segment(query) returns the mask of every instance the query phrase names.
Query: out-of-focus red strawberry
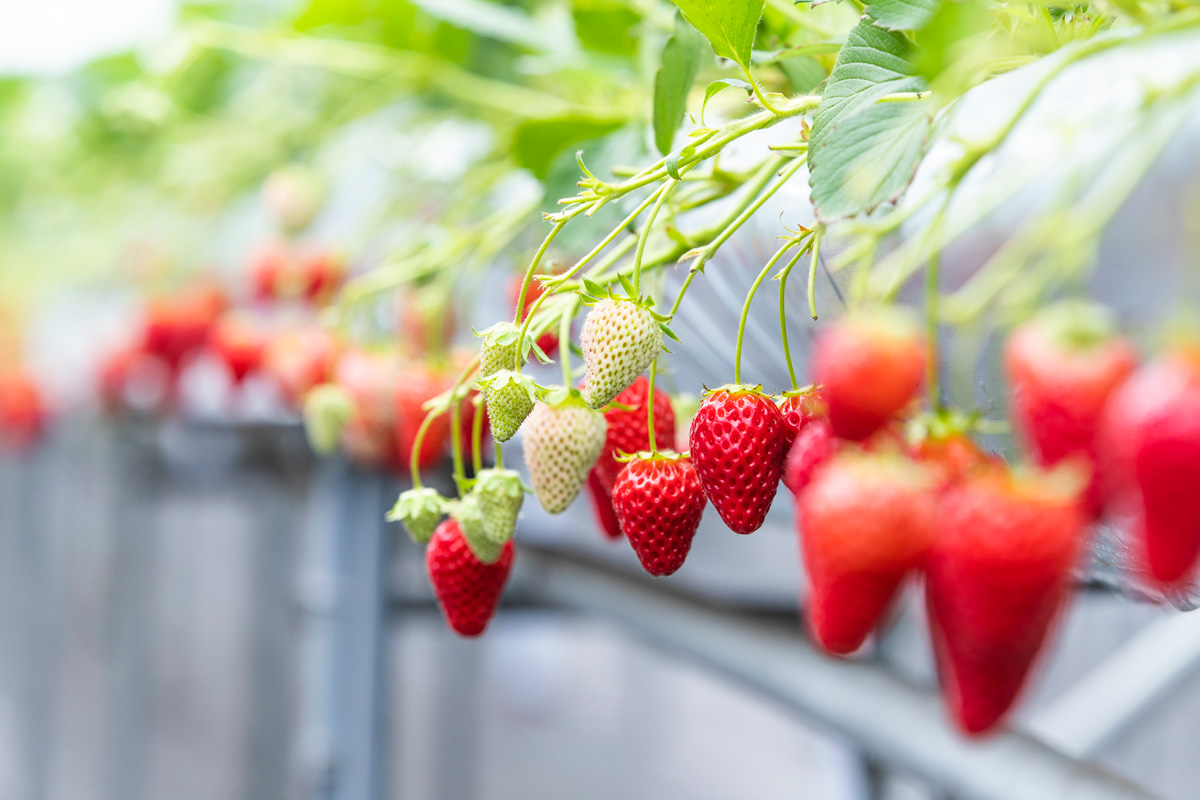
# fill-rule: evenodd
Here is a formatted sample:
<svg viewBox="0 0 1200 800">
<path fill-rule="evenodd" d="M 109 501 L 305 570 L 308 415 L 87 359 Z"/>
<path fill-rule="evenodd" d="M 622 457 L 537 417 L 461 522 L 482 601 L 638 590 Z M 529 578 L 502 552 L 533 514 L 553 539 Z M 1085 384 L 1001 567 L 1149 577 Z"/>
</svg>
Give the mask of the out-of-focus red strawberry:
<svg viewBox="0 0 1200 800">
<path fill-rule="evenodd" d="M 208 340 L 210 329 L 228 305 L 224 293 L 218 288 L 200 285 L 151 298 L 147 303 L 144 314 L 142 345 L 146 351 L 159 356 L 176 370 L 186 357 L 202 348 Z"/>
<path fill-rule="evenodd" d="M 353 409 L 343 428 L 341 443 L 343 450 L 350 459 L 362 466 L 374 468 L 399 468 L 401 460 L 396 450 L 395 411 L 392 398 L 399 371 L 399 362 L 393 353 L 351 349 L 338 358 L 333 380 L 350 398 Z"/>
<path fill-rule="evenodd" d="M 209 341 L 211 349 L 229 368 L 236 381 L 242 381 L 248 373 L 261 367 L 267 336 L 262 327 L 247 317 L 231 314 L 225 314 L 216 322 L 211 331 Z"/>
<path fill-rule="evenodd" d="M 520 316 L 522 321 L 545 291 L 545 287 L 535 278 L 528 287 Z M 548 331 L 538 336 L 537 345 L 549 356 L 553 356 L 558 347 L 558 340 L 557 331 Z M 520 297 L 520 292 L 524 277 L 523 273 L 511 277 L 508 285 L 509 303 L 515 309 Z"/>
<path fill-rule="evenodd" d="M 966 433 L 956 433 L 944 436 L 930 436 L 909 444 L 908 449 L 911 457 L 930 466 L 943 485 L 952 485 L 983 469 L 1002 466 L 1002 461 L 995 455 L 985 452 Z"/>
<path fill-rule="evenodd" d="M 332 300 L 346 277 L 346 265 L 338 255 L 326 249 L 316 249 L 301 257 L 299 266 L 303 275 L 304 295 L 311 302 L 317 305 L 322 305 Z"/>
<path fill-rule="evenodd" d="M 282 296 L 286 276 L 290 270 L 290 264 L 293 258 L 290 248 L 284 242 L 273 240 L 259 245 L 251 254 L 249 265 L 250 278 L 256 300 L 272 300 Z"/>
<path fill-rule="evenodd" d="M 331 379 L 340 349 L 335 336 L 326 329 L 316 326 L 281 331 L 269 341 L 264 351 L 263 360 L 264 371 L 276 381 L 285 399 L 299 408 L 308 390 Z"/>
<path fill-rule="evenodd" d="M 0 441 L 6 448 L 25 449 L 35 443 L 43 432 L 48 416 L 48 410 L 42 392 L 30 376 L 19 368 L 8 368 L 0 372 Z"/>
<path fill-rule="evenodd" d="M 442 293 L 405 287 L 398 292 L 396 296 L 398 343 L 403 353 L 417 358 L 444 353 L 453 338 L 458 322 L 453 306 Z"/>
<path fill-rule="evenodd" d="M 428 365 L 415 362 L 402 366 L 394 388 L 393 397 L 396 419 L 396 439 L 399 458 L 405 466 L 410 463 L 418 431 L 427 413 L 421 406 L 450 387 L 451 383 L 439 371 Z M 418 458 L 418 469 L 425 469 L 436 465 L 445 455 L 450 434 L 450 414 L 442 414 L 435 418 L 424 437 Z"/>
</svg>

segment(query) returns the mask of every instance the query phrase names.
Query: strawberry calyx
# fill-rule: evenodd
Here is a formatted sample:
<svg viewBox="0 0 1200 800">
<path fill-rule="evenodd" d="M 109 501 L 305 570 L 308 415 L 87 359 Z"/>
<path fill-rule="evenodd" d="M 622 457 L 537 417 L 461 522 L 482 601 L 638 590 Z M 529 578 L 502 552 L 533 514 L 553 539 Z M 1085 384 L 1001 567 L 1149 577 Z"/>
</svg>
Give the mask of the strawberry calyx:
<svg viewBox="0 0 1200 800">
<path fill-rule="evenodd" d="M 677 452 L 671 449 L 652 451 L 639 451 L 635 453 L 627 453 L 620 450 L 613 455 L 614 460 L 624 464 L 634 461 L 674 461 L 687 460 L 691 455 L 687 452 Z"/>
<path fill-rule="evenodd" d="M 616 276 L 625 292 L 620 294 L 613 291 L 611 287 L 603 287 L 585 276 L 582 278 L 583 286 L 577 293 L 581 303 L 590 307 L 603 300 L 610 299 L 615 301 L 632 303 L 647 311 L 665 335 L 676 341 L 682 341 L 669 325 L 672 316 L 661 314 L 654 310 L 655 300 L 651 295 L 639 296 L 630 280 L 621 272 Z M 664 347 L 667 352 L 672 352 Z"/>
<path fill-rule="evenodd" d="M 428 542 L 442 517 L 447 511 L 448 501 L 432 488 L 422 487 L 415 487 L 400 494 L 395 504 L 385 517 L 388 522 L 400 521 L 411 537 L 420 545 Z"/>
<path fill-rule="evenodd" d="M 564 386 L 550 388 L 538 387 L 540 391 L 539 398 L 548 405 L 557 408 L 561 408 L 576 405 L 591 409 L 584 400 L 580 391 L 572 387 Z"/>
<path fill-rule="evenodd" d="M 1075 351 L 1089 350 L 1104 344 L 1118 333 L 1114 317 L 1107 309 L 1095 304 L 1067 300 L 1040 312 L 1030 324 L 1050 341 L 1068 350 Z"/>
<path fill-rule="evenodd" d="M 471 329 L 475 335 L 483 340 L 482 345 L 483 352 L 495 351 L 504 352 L 512 350 L 520 342 L 520 354 L 522 362 L 526 361 L 531 353 L 536 357 L 539 362 L 545 364 L 552 363 L 552 360 L 537 343 L 537 339 L 542 331 L 531 331 L 527 330 L 522 341 L 521 328 L 511 322 L 506 321 L 497 323 L 481 331 Z"/>
<path fill-rule="evenodd" d="M 800 397 L 808 397 L 818 395 L 824 387 L 816 383 L 795 389 L 780 392 L 779 396 L 783 398 Z"/>
<path fill-rule="evenodd" d="M 764 392 L 761 384 L 750 385 L 748 384 L 726 384 L 715 388 L 709 388 L 705 386 L 702 393 L 703 397 L 707 398 L 717 394 L 724 393 L 731 395 L 752 394 L 764 397 L 770 397 L 770 395 Z"/>
</svg>

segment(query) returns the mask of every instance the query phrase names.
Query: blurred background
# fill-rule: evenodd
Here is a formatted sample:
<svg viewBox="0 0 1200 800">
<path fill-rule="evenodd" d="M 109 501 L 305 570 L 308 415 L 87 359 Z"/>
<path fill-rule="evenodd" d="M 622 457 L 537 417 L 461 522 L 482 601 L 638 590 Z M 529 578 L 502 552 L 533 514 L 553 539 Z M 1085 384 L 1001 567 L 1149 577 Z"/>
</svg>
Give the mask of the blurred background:
<svg viewBox="0 0 1200 800">
<path fill-rule="evenodd" d="M 45 0 L 6 7 L 0 31 L 0 696 L 0 797 L 18 800 L 422 800 L 620 798 L 887 800 L 1196 797 L 1200 771 L 1189 751 L 1200 726 L 1200 620 L 1112 573 L 1104 552 L 1086 572 L 1062 629 L 1010 728 L 981 743 L 960 739 L 940 710 L 919 597 L 909 592 L 884 636 L 850 661 L 820 656 L 805 639 L 791 498 L 781 493 L 766 526 L 752 537 L 733 537 L 710 510 L 685 569 L 667 581 L 645 577 L 630 549 L 600 536 L 585 498 L 554 519 L 526 502 L 513 581 L 486 637 L 463 641 L 447 629 L 428 589 L 421 550 L 383 516 L 408 481 L 415 408 L 446 389 L 478 346 L 473 333 L 511 315 L 527 261 L 547 230 L 539 215 L 576 191 L 578 149 L 596 173 L 656 159 L 647 124 L 656 60 L 672 30 L 673 7 L 655 0 L 379 0 L 249 0 L 218 2 Z M 1178 299 L 1188 231 L 1180 220 L 1200 121 L 1193 113 L 1127 198 L 1098 255 L 1092 286 L 1137 327 Z M 814 221 L 802 169 L 720 250 L 674 325 L 683 340 L 661 377 L 667 389 L 691 392 L 728 381 L 742 297 L 782 232 Z M 1006 151 L 1013 163 L 1034 165 L 1050 131 L 1065 138 L 1058 177 L 1088 169 L 1087 124 L 1113 112 L 1079 88 L 1129 64 L 1118 59 L 1068 72 Z M 824 41 L 859 17 L 849 2 L 804 9 L 817 26 L 797 23 L 793 3 L 769 1 L 762 35 L 783 48 Z M 993 411 L 1005 405 L 991 333 L 972 331 L 971 355 L 954 361 L 950 392 Z M 315 456 L 302 425 L 305 395 L 319 384 L 339 385 L 353 408 L 334 455 Z M 1031 202 L 1018 193 L 972 228 L 946 259 L 949 279 L 964 281 Z M 786 385 L 771 290 L 753 305 L 744 369 L 771 389 Z M 837 48 L 814 46 L 777 61 L 760 76 L 775 92 L 810 92 L 830 71 Z M 547 255 L 551 270 L 573 263 L 630 210 L 618 205 L 579 231 L 568 227 Z M 799 373 L 812 332 L 802 280 L 786 289 Z M 419 458 L 428 484 L 451 488 L 446 431 Z M 819 271 L 817 304 L 834 317 L 853 273 Z M 768 134 L 749 136 L 721 162 L 732 175 L 754 167 Z M 736 92 L 714 96 L 704 113 L 726 119 L 745 110 Z M 979 113 L 1023 84 L 1015 76 L 975 100 Z M 710 222 L 729 208 L 720 192 L 690 218 Z M 654 280 L 674 288 L 684 274 L 664 269 Z M 732 74 L 712 58 L 701 74 Z"/>
</svg>

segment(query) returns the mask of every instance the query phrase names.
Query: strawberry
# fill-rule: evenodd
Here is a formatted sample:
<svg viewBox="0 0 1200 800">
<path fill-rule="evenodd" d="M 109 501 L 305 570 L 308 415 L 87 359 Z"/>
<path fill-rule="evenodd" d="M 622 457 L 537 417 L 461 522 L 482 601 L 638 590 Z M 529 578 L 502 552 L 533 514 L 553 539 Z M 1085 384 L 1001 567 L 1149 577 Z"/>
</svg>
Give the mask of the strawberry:
<svg viewBox="0 0 1200 800">
<path fill-rule="evenodd" d="M 910 404 L 922 386 L 926 363 L 924 345 L 916 327 L 907 317 L 891 310 L 880 310 L 870 317 L 858 316 L 841 320 L 822 332 L 815 346 L 814 371 L 818 383 L 824 387 L 822 392 L 834 434 L 838 437 L 858 441 L 867 438 Z"/>
<path fill-rule="evenodd" d="M 629 540 L 644 569 L 653 576 L 671 575 L 681 567 L 689 551 L 706 505 L 706 497 L 695 469 L 689 458 L 668 452 L 635 457 L 620 474 L 613 490 L 612 502 L 621 530 Z"/>
<path fill-rule="evenodd" d="M 263 357 L 263 368 L 279 386 L 285 398 L 297 407 L 302 403 L 304 395 L 312 388 L 331 379 L 339 352 L 338 342 L 330 332 L 317 326 L 310 326 L 279 333 L 268 342 Z"/>
<path fill-rule="evenodd" d="M 1200 351 L 1177 350 L 1165 353 L 1139 369 L 1110 397 L 1103 422 L 1102 445 L 1104 469 L 1112 481 L 1115 503 L 1134 518 L 1142 559 L 1154 579 L 1165 588 L 1187 583 L 1194 576 L 1200 549 L 1200 494 L 1196 488 L 1200 478 Z"/>
<path fill-rule="evenodd" d="M 1069 469 L 1049 474 L 1015 475 L 1000 467 L 974 475 L 944 493 L 940 505 L 940 533 L 927 559 L 926 592 L 931 634 L 938 659 L 943 695 L 954 719 L 965 732 L 978 735 L 997 724 L 1016 699 L 1056 617 L 1068 595 L 1069 572 L 1081 552 L 1086 532 L 1086 516 L 1082 503 L 1083 475 Z"/>
<path fill-rule="evenodd" d="M 494 614 L 512 566 L 514 555 L 514 546 L 510 541 L 502 547 L 498 558 L 493 564 L 485 564 L 476 558 L 464 539 L 458 523 L 451 519 L 442 522 L 437 528 L 426 551 L 426 568 L 436 596 L 450 627 L 460 635 L 471 637 L 481 634 Z"/>
<path fill-rule="evenodd" d="M 518 517 L 524 498 L 524 490 L 519 474 L 512 470 L 497 468 L 481 470 L 475 478 L 472 494 L 477 496 L 483 516 L 484 532 L 488 539 L 497 544 L 502 544 L 513 538 Z"/>
<path fill-rule="evenodd" d="M 611 495 L 604 485 L 597 468 L 593 468 L 588 474 L 587 487 L 592 504 L 595 518 L 600 529 L 608 538 L 615 539 L 620 538 L 622 534 L 612 502 Z"/>
<path fill-rule="evenodd" d="M 519 329 L 511 323 L 503 322 L 477 333 L 482 340 L 477 380 L 486 378 L 502 370 L 512 370 L 516 365 L 518 351 Z"/>
<path fill-rule="evenodd" d="M 420 545 L 428 543 L 446 510 L 446 501 L 436 490 L 425 487 L 415 487 L 400 494 L 395 504 L 386 516 L 387 521 L 399 521 L 413 540 Z"/>
<path fill-rule="evenodd" d="M 749 534 L 761 527 L 776 493 L 783 469 L 784 421 L 775 403 L 760 391 L 761 387 L 727 385 L 707 394 L 692 422 L 690 432 L 690 453 L 705 494 L 727 526 L 736 533 Z"/>
<path fill-rule="evenodd" d="M 530 415 L 523 439 L 525 460 L 538 501 L 549 514 L 560 514 L 569 507 L 580 491 L 603 448 L 607 426 L 603 415 L 587 406 L 577 392 L 563 389 L 551 394 L 545 402 L 538 402 Z"/>
<path fill-rule="evenodd" d="M 252 371 L 258 369 L 262 362 L 266 339 L 261 327 L 242 317 L 226 314 L 216 321 L 209 335 L 209 346 L 227 366 L 236 382 L 240 382 Z"/>
<path fill-rule="evenodd" d="M 581 333 L 580 341 L 586 367 L 583 397 L 588 406 L 594 409 L 602 408 L 608 404 L 650 366 L 662 349 L 663 332 L 658 320 L 650 309 L 641 303 L 624 298 L 607 297 L 598 301 L 586 316 Z"/>
<path fill-rule="evenodd" d="M 808 616 L 813 635 L 822 647 L 833 654 L 848 654 L 858 649 L 883 617 L 906 576 L 922 562 L 936 535 L 936 509 L 933 477 L 921 466 L 896 454 L 875 454 L 855 448 L 834 454 L 815 471 L 809 483 L 799 492 L 796 517 L 804 563 L 810 584 Z"/>
<path fill-rule="evenodd" d="M 427 415 L 424 405 L 447 389 L 447 380 L 434 369 L 424 364 L 411 363 L 402 367 L 395 380 L 392 396 L 395 419 L 395 437 L 397 456 L 401 465 L 406 466 L 410 463 L 419 430 Z M 433 419 L 422 442 L 417 461 L 418 468 L 422 470 L 432 467 L 445 455 L 450 434 L 450 414 L 442 414 Z"/>
<path fill-rule="evenodd" d="M 488 535 L 484 511 L 478 494 L 472 492 L 449 504 L 449 514 L 458 524 L 463 537 L 474 556 L 485 565 L 493 563 L 501 556 L 503 542 L 494 542 Z"/>
<path fill-rule="evenodd" d="M 483 389 L 487 413 L 494 439 L 498 442 L 506 442 L 513 436 L 533 410 L 536 400 L 536 384 L 526 376 L 520 373 L 505 369 L 497 372 L 479 381 L 479 386 Z"/>
<path fill-rule="evenodd" d="M 626 465 L 615 458 L 618 453 L 632 454 L 649 449 L 647 405 L 649 382 L 645 376 L 639 376 L 632 385 L 617 396 L 613 405 L 603 412 L 608 427 L 604 448 L 594 468 L 606 490 L 610 494 L 618 475 Z M 654 419 L 656 444 L 665 448 L 673 448 L 675 438 L 675 419 L 670 397 L 656 388 L 654 395 Z"/>
<path fill-rule="evenodd" d="M 783 483 L 794 495 L 799 493 L 809 482 L 816 467 L 831 455 L 838 448 L 838 440 L 834 437 L 829 422 L 825 419 L 815 419 L 804 425 L 797 435 L 788 452 L 782 479 Z"/>
<path fill-rule="evenodd" d="M 458 323 L 454 308 L 445 293 L 428 289 L 405 287 L 397 293 L 398 338 L 401 348 L 407 353 L 417 357 L 443 352 L 453 337 Z"/>
<path fill-rule="evenodd" d="M 1096 441 L 1103 410 L 1110 394 L 1128 377 L 1136 365 L 1136 354 L 1131 344 L 1115 335 L 1111 319 L 1100 309 L 1070 305 L 1058 307 L 1016 328 L 1005 343 L 1004 362 L 1012 387 L 1012 409 L 1015 420 L 1037 464 L 1050 466 L 1070 457 L 1079 458 L 1094 471 L 1087 502 L 1094 517 L 1103 511 L 1102 488 L 1104 481 L 1097 471 Z"/>
<path fill-rule="evenodd" d="M 225 294 L 214 287 L 199 285 L 187 288 L 172 294 L 152 298 L 147 303 L 143 325 L 143 345 L 145 350 L 159 356 L 173 368 L 177 370 L 186 357 L 200 349 L 206 343 L 211 328 L 226 306 Z"/>
<path fill-rule="evenodd" d="M 338 255 L 327 250 L 318 249 L 300 256 L 298 267 L 301 276 L 300 281 L 304 297 L 310 302 L 317 305 L 323 305 L 332 299 L 343 282 L 347 272 L 345 263 Z"/>
<path fill-rule="evenodd" d="M 937 476 L 940 484 L 946 486 L 960 482 L 970 475 L 986 469 L 1003 466 L 1003 462 L 996 456 L 982 450 L 963 430 L 952 429 L 947 431 L 936 431 L 907 443 L 906 449 L 910 457 L 929 466 Z"/>
<path fill-rule="evenodd" d="M 28 374 L 20 368 L 9 368 L 0 373 L 0 441 L 4 446 L 18 450 L 28 448 L 38 440 L 44 429 L 48 415 L 46 404 L 42 391 Z"/>
<path fill-rule="evenodd" d="M 319 455 L 328 455 L 333 453 L 341 442 L 347 424 L 355 413 L 354 401 L 345 390 L 335 384 L 327 383 L 313 388 L 307 395 L 304 402 L 303 413 L 306 437 L 312 450 Z"/>
<path fill-rule="evenodd" d="M 261 245 L 251 254 L 249 266 L 250 277 L 256 299 L 263 300 L 270 300 L 278 298 L 283 294 L 282 289 L 291 268 L 292 253 L 285 243 L 277 241 L 270 241 Z"/>
<path fill-rule="evenodd" d="M 539 281 L 535 279 L 529 285 L 519 317 L 523 321 L 537 301 L 546 291 L 546 287 Z M 548 356 L 553 356 L 558 346 L 558 335 L 552 331 L 546 331 L 539 336 L 536 341 L 539 348 Z M 520 292 L 524 279 L 524 274 L 513 276 L 509 283 L 508 290 L 511 305 L 515 308 L 520 299 Z"/>
<path fill-rule="evenodd" d="M 777 402 L 784 424 L 783 432 L 785 439 L 784 457 L 786 457 L 796 437 L 805 426 L 815 419 L 824 419 L 826 411 L 820 388 L 814 385 L 795 391 L 785 392 Z"/>
</svg>

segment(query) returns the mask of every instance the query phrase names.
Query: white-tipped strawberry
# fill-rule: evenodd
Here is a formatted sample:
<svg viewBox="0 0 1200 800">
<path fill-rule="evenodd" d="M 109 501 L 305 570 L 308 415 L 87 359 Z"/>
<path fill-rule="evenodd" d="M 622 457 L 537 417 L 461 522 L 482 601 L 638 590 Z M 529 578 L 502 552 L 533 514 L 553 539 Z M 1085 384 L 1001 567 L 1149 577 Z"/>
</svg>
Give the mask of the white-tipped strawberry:
<svg viewBox="0 0 1200 800">
<path fill-rule="evenodd" d="M 585 301 L 594 304 L 583 324 L 580 340 L 586 366 L 583 399 L 593 409 L 602 408 L 633 383 L 654 361 L 663 347 L 664 331 L 673 336 L 665 325 L 665 319 L 651 310 L 649 302 L 630 299 L 634 294 L 628 286 L 630 297 L 619 297 L 609 293 L 600 299 L 601 288 L 585 281 L 589 295 L 584 295 Z"/>
<path fill-rule="evenodd" d="M 563 389 L 555 392 L 544 402 L 538 402 L 526 425 L 523 441 L 525 459 L 538 500 L 548 513 L 559 514 L 566 510 L 577 497 L 604 445 L 607 425 L 603 415 L 587 406 L 577 391 Z"/>
<path fill-rule="evenodd" d="M 493 438 L 498 442 L 505 442 L 512 438 L 533 409 L 536 398 L 537 385 L 530 378 L 520 373 L 505 369 L 497 372 L 479 381 L 479 385 L 483 390 Z"/>
<path fill-rule="evenodd" d="M 396 503 L 386 516 L 387 521 L 399 521 L 413 540 L 420 544 L 426 544 L 432 536 L 446 510 L 446 501 L 437 491 L 431 488 L 424 487 L 411 489 L 401 493 Z"/>
</svg>

